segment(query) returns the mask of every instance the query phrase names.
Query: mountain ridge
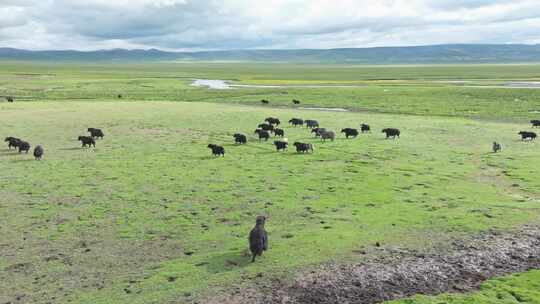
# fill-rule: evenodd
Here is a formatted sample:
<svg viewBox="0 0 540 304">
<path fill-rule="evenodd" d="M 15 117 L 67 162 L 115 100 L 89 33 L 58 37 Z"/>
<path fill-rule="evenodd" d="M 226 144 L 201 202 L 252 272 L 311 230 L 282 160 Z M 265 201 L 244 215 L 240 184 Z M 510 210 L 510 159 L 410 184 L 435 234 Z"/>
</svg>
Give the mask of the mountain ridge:
<svg viewBox="0 0 540 304">
<path fill-rule="evenodd" d="M 4 47 L 0 49 L 0 60 L 45 61 L 120 62 L 147 61 L 220 61 L 273 62 L 308 63 L 379 64 L 410 64 L 505 63 L 517 63 L 540 62 L 540 45 L 512 44 L 448 44 L 438 45 L 391 47 L 352 48 L 316 49 L 273 49 L 178 52 L 164 51 L 156 49 L 115 49 L 88 51 L 66 50 L 28 50 Z"/>
</svg>

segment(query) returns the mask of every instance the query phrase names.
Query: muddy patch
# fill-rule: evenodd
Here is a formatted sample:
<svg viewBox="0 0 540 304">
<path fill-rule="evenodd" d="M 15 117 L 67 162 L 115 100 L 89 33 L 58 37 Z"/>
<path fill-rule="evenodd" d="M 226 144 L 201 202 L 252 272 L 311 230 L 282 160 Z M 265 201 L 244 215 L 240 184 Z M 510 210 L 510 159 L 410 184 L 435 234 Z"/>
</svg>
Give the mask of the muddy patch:
<svg viewBox="0 0 540 304">
<path fill-rule="evenodd" d="M 411 250 L 384 248 L 378 249 L 383 253 L 365 262 L 351 265 L 330 264 L 309 272 L 298 275 L 292 282 L 286 283 L 280 282 L 260 283 L 257 288 L 238 290 L 218 299 L 211 299 L 210 303 L 232 304 L 253 303 L 321 304 L 326 303 L 355 303 L 369 304 L 410 297 L 417 294 L 435 295 L 447 292 L 465 292 L 477 289 L 481 283 L 490 278 L 540 268 L 540 227 L 526 227 L 512 233 L 489 232 L 467 240 L 457 241 L 447 248 L 424 253 Z"/>
</svg>

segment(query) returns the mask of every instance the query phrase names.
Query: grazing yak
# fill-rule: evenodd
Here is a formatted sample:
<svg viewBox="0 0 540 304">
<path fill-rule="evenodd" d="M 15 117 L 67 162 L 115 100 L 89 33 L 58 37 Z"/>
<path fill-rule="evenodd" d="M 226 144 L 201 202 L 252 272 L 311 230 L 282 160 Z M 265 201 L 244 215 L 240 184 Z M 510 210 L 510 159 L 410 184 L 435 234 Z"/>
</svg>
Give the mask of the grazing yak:
<svg viewBox="0 0 540 304">
<path fill-rule="evenodd" d="M 306 127 L 312 129 L 318 127 L 319 127 L 319 123 L 315 120 L 306 120 L 305 123 L 306 123 Z"/>
<path fill-rule="evenodd" d="M 274 130 L 274 126 L 270 124 L 264 123 L 263 124 L 259 124 L 258 127 L 258 128 L 263 130 L 272 132 Z"/>
<path fill-rule="evenodd" d="M 540 120 L 531 120 L 530 122 L 532 125 L 532 127 L 540 127 Z"/>
<path fill-rule="evenodd" d="M 35 147 L 33 154 L 36 160 L 41 160 L 43 156 L 44 152 L 44 150 L 42 146 L 39 145 Z"/>
<path fill-rule="evenodd" d="M 28 153 L 31 147 L 29 143 L 21 140 L 19 143 L 18 148 L 18 152 L 21 153 L 23 152 Z"/>
<path fill-rule="evenodd" d="M 101 129 L 93 128 L 88 128 L 87 130 L 91 135 L 92 138 L 98 138 L 103 139 L 104 135 L 104 134 Z"/>
<path fill-rule="evenodd" d="M 20 139 L 13 137 L 6 137 L 4 141 L 8 143 L 8 147 L 11 151 L 12 146 L 14 148 L 18 148 L 21 141 Z"/>
<path fill-rule="evenodd" d="M 361 127 L 361 131 L 362 133 L 369 132 L 370 132 L 370 126 L 366 124 L 363 124 L 362 122 Z"/>
<path fill-rule="evenodd" d="M 88 146 L 89 148 L 93 146 L 95 149 L 95 141 L 93 137 L 87 136 L 79 136 L 78 139 L 82 144 L 82 148 Z"/>
<path fill-rule="evenodd" d="M 259 140 L 264 139 L 265 139 L 266 142 L 270 137 L 270 133 L 268 131 L 259 129 L 256 129 L 254 133 L 258 134 Z"/>
<path fill-rule="evenodd" d="M 357 137 L 359 133 L 357 129 L 351 128 L 346 128 L 341 130 L 341 133 L 345 133 L 346 138 L 352 137 L 356 138 Z"/>
<path fill-rule="evenodd" d="M 14 102 L 14 98 L 10 96 L 6 96 L 8 97 L 5 97 L 7 101 L 7 102 L 12 103 Z"/>
<path fill-rule="evenodd" d="M 262 256 L 263 252 L 268 249 L 268 238 L 267 233 L 264 226 L 265 226 L 266 217 L 262 216 L 258 216 L 256 219 L 256 224 L 254 228 L 250 231 L 249 238 L 249 242 L 250 250 L 252 254 L 252 262 L 256 262 L 255 261 L 256 256 Z"/>
<path fill-rule="evenodd" d="M 382 130 L 382 133 L 385 133 L 387 139 L 391 137 L 394 139 L 395 139 L 396 135 L 399 139 L 400 135 L 400 131 L 399 129 L 391 128 L 387 128 Z"/>
<path fill-rule="evenodd" d="M 265 99 L 262 99 L 261 102 L 263 104 L 269 104 L 269 101 Z"/>
<path fill-rule="evenodd" d="M 524 131 L 522 131 L 517 134 L 521 135 L 523 141 L 524 140 L 532 140 L 536 139 L 537 135 L 536 133 L 532 132 Z"/>
<path fill-rule="evenodd" d="M 493 143 L 492 149 L 494 153 L 496 153 L 502 150 L 502 145 L 500 143 L 494 142 Z"/>
<path fill-rule="evenodd" d="M 223 156 L 224 158 L 225 153 L 225 149 L 221 146 L 220 146 L 213 144 L 209 144 L 207 147 L 212 150 L 212 155 L 215 156 Z"/>
<path fill-rule="evenodd" d="M 271 117 L 269 117 L 265 119 L 265 123 L 266 122 L 269 124 L 279 126 L 281 123 L 279 119 L 277 118 Z"/>
<path fill-rule="evenodd" d="M 247 142 L 247 138 L 246 136 L 242 134 L 237 133 L 233 135 L 236 144 L 246 144 Z"/>
<path fill-rule="evenodd" d="M 293 104 L 297 105 L 301 103 L 299 100 L 295 99 L 292 100 Z"/>
<path fill-rule="evenodd" d="M 295 126 L 293 127 L 299 126 L 303 126 L 304 122 L 302 119 L 297 118 L 293 118 L 289 120 L 289 124 Z"/>
<path fill-rule="evenodd" d="M 276 128 L 275 130 L 274 128 L 274 136 L 277 136 L 284 137 L 285 133 L 283 129 Z"/>
<path fill-rule="evenodd" d="M 306 143 L 296 142 L 293 144 L 296 148 L 297 153 L 309 153 L 310 151 L 313 152 L 314 150 L 314 148 L 312 144 Z"/>
<path fill-rule="evenodd" d="M 315 128 L 311 130 L 312 131 L 310 132 L 315 134 L 315 137 L 319 137 L 321 132 L 326 132 L 326 129 L 324 128 Z"/>
<path fill-rule="evenodd" d="M 118 99 L 122 99 L 123 97 L 123 95 L 122 94 L 118 94 L 117 97 Z"/>
<path fill-rule="evenodd" d="M 327 139 L 331 139 L 329 140 L 334 141 L 335 137 L 335 133 L 332 131 L 326 131 L 322 132 L 318 132 L 320 133 L 321 140 L 326 141 Z"/>
<path fill-rule="evenodd" d="M 288 147 L 288 142 L 284 140 L 280 141 L 274 141 L 274 144 L 278 152 L 281 150 L 286 151 Z"/>
</svg>

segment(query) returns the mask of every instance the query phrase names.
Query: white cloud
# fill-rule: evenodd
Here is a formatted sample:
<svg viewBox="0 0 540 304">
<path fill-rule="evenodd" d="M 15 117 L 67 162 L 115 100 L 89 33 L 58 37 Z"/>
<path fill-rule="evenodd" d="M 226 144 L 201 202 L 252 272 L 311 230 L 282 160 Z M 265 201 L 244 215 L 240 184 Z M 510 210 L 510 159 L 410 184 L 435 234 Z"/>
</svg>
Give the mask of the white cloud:
<svg viewBox="0 0 540 304">
<path fill-rule="evenodd" d="M 0 0 L 0 46 L 36 49 L 81 49 L 85 50 L 107 48 L 154 48 L 184 50 L 261 48 L 317 48 L 436 44 L 449 43 L 537 43 L 540 39 L 540 0 L 321 0 L 277 0 L 256 2 L 249 0 L 11 0 Z"/>
</svg>

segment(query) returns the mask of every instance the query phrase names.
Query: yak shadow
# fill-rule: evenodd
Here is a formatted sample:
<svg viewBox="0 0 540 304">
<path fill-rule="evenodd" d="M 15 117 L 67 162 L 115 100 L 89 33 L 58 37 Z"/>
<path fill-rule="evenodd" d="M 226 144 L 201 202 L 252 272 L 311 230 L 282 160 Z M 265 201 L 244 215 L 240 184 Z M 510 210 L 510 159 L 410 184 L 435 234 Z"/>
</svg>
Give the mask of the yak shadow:
<svg viewBox="0 0 540 304">
<path fill-rule="evenodd" d="M 61 148 L 57 150 L 64 151 L 73 151 L 84 150 L 88 150 L 92 148 L 75 147 L 70 147 L 72 148 Z"/>
<path fill-rule="evenodd" d="M 199 263 L 199 267 L 202 266 L 206 267 L 207 271 L 210 273 L 221 273 L 230 271 L 241 268 L 245 268 L 251 264 L 251 258 L 250 254 L 246 251 L 234 251 L 216 255 L 208 258 L 205 262 Z M 258 258 L 261 259 L 261 257 Z"/>
<path fill-rule="evenodd" d="M 32 156 L 31 158 L 17 159 L 10 161 L 12 163 L 21 163 L 33 161 L 38 161 Z"/>
</svg>

